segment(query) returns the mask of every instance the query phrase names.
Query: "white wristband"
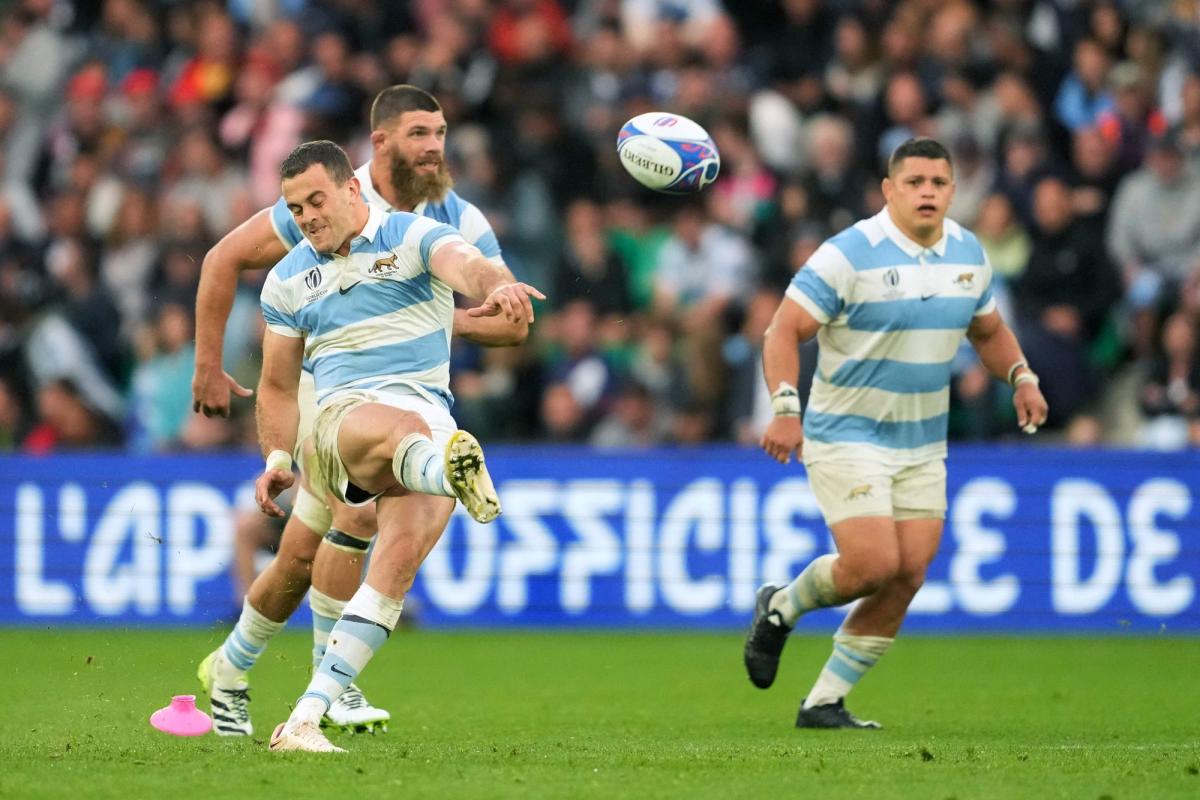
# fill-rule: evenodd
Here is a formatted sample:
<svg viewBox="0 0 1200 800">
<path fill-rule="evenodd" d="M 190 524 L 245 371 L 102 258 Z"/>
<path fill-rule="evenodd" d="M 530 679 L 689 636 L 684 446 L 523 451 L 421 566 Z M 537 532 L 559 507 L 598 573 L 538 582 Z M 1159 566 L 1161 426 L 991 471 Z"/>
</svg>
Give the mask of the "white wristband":
<svg viewBox="0 0 1200 800">
<path fill-rule="evenodd" d="M 775 416 L 790 416 L 797 417 L 801 416 L 802 409 L 797 388 L 786 382 L 780 382 L 778 389 L 771 395 L 771 405 Z"/>
<path fill-rule="evenodd" d="M 1032 383 L 1035 385 L 1040 385 L 1040 380 L 1036 374 L 1031 371 L 1026 371 L 1016 376 L 1012 383 L 1013 387 L 1015 388 L 1025 383 Z"/>
<path fill-rule="evenodd" d="M 292 456 L 285 451 L 277 449 L 270 452 L 266 459 L 265 466 L 266 470 L 274 470 L 291 471 L 292 463 Z"/>
</svg>

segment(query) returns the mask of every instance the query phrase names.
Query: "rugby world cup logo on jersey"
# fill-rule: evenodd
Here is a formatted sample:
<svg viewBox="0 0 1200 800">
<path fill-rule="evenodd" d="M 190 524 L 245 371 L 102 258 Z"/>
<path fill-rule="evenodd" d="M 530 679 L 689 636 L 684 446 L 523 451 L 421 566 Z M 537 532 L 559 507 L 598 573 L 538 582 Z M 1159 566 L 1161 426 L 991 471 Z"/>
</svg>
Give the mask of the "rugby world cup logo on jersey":
<svg viewBox="0 0 1200 800">
<path fill-rule="evenodd" d="M 883 281 L 886 287 L 883 296 L 887 299 L 895 299 L 902 296 L 902 292 L 899 287 L 900 283 L 900 275 L 898 270 L 894 267 L 888 269 L 883 276 Z"/>
<path fill-rule="evenodd" d="M 320 270 L 318 267 L 314 267 L 306 274 L 304 280 L 306 288 L 311 291 L 315 290 L 322 284 L 322 275 Z"/>
</svg>

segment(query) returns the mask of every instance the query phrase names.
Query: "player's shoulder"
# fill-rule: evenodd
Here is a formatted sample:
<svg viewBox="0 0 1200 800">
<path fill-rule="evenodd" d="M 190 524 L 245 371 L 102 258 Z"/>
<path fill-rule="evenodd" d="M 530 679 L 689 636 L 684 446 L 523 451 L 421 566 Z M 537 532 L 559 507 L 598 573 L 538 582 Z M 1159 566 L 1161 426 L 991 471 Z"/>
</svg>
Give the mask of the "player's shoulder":
<svg viewBox="0 0 1200 800">
<path fill-rule="evenodd" d="M 986 260 L 984 248 L 976 235 L 970 229 L 947 217 L 944 222 L 944 231 L 947 241 L 947 249 L 946 256 L 947 260 L 972 264 L 983 264 Z"/>
<path fill-rule="evenodd" d="M 319 265 L 320 259 L 312 247 L 302 244 L 293 248 L 270 270 L 269 277 L 273 277 L 281 281 L 285 281 Z"/>
</svg>

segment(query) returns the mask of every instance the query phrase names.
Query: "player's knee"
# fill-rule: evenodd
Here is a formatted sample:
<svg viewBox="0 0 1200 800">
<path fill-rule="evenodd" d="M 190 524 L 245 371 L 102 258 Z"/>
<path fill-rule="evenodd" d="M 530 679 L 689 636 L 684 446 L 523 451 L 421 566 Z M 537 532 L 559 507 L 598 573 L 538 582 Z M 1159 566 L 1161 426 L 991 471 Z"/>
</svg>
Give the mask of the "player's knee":
<svg viewBox="0 0 1200 800">
<path fill-rule="evenodd" d="M 900 569 L 900 562 L 897 554 L 879 552 L 846 564 L 846 574 L 850 580 L 852 592 L 857 596 L 871 594 L 894 580 Z"/>
<path fill-rule="evenodd" d="M 369 540 L 376 534 L 377 524 L 374 503 L 364 506 L 340 506 L 334 510 L 333 515 L 332 527 L 357 539 Z"/>
<path fill-rule="evenodd" d="M 432 432 L 424 418 L 418 413 L 406 411 L 398 411 L 392 428 L 387 437 L 386 444 L 388 455 L 392 454 L 405 438 L 414 433 L 419 433 L 432 439 Z"/>
<path fill-rule="evenodd" d="M 922 587 L 925 579 L 926 569 L 925 565 L 902 565 L 898 570 L 892 581 L 896 587 L 905 590 L 913 595 Z"/>
</svg>

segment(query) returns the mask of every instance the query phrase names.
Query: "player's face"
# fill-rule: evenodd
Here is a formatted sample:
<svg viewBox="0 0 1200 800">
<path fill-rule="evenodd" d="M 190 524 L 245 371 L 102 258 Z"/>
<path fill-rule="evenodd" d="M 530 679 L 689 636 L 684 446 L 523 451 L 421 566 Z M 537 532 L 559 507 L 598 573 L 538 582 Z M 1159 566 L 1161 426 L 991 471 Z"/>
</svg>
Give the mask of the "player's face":
<svg viewBox="0 0 1200 800">
<path fill-rule="evenodd" d="M 435 174 L 444 167 L 444 155 L 447 124 L 441 111 L 410 111 L 402 114 L 393 129 L 389 134 L 389 143 L 393 153 L 401 155 L 418 174 Z"/>
<path fill-rule="evenodd" d="M 909 157 L 898 164 L 894 173 L 883 180 L 883 190 L 892 219 L 905 234 L 921 244 L 933 244 L 940 238 L 945 217 L 954 193 L 954 183 L 950 163 L 944 159 Z"/>
<path fill-rule="evenodd" d="M 297 224 L 306 238 L 317 252 L 329 254 L 342 250 L 356 234 L 354 208 L 359 190 L 357 178 L 352 178 L 341 186 L 336 183 L 323 165 L 316 164 L 296 176 L 282 180 L 282 194 Z"/>
<path fill-rule="evenodd" d="M 444 160 L 445 141 L 447 126 L 442 112 L 410 111 L 402 114 L 394 125 L 383 132 L 382 150 L 390 171 L 393 199 L 400 203 L 401 207 L 415 205 L 423 200 L 439 200 L 450 189 L 453 183 Z"/>
</svg>

